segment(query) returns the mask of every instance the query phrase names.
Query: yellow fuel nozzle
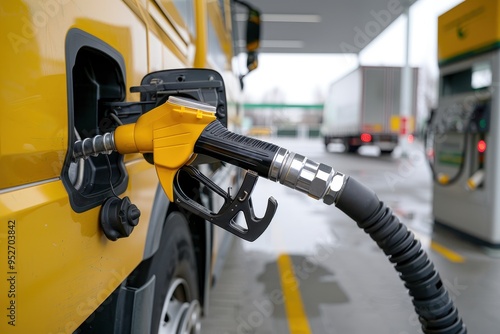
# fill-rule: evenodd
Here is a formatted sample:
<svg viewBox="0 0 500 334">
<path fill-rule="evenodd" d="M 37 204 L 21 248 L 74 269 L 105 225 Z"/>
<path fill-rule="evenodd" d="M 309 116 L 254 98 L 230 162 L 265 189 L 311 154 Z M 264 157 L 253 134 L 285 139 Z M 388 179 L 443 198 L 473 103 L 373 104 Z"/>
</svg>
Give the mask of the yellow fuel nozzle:
<svg viewBox="0 0 500 334">
<path fill-rule="evenodd" d="M 154 153 L 154 162 L 159 180 L 168 198 L 173 202 L 173 183 L 175 175 L 179 169 L 195 157 L 193 152 L 195 143 L 206 126 L 216 119 L 215 112 L 215 107 L 195 101 L 171 96 L 166 102 L 139 117 L 136 123 L 119 126 L 114 132 L 114 140 L 116 149 L 120 154 L 133 153 Z"/>
<path fill-rule="evenodd" d="M 438 182 L 442 185 L 447 185 L 449 183 L 450 179 L 449 175 L 442 173 L 440 173 L 437 178 Z"/>
<path fill-rule="evenodd" d="M 466 188 L 467 190 L 472 191 L 476 190 L 483 182 L 485 174 L 484 173 L 484 169 L 481 168 L 476 171 L 467 181 Z"/>
</svg>

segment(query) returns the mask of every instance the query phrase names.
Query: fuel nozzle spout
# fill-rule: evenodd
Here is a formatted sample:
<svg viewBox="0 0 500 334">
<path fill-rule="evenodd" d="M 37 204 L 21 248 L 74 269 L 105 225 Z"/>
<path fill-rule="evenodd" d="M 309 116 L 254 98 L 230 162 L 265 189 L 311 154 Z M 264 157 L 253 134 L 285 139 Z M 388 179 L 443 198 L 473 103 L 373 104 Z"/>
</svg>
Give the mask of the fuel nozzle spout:
<svg viewBox="0 0 500 334">
<path fill-rule="evenodd" d="M 188 99 L 171 96 L 166 102 L 142 115 L 135 123 L 127 124 L 118 126 L 114 132 L 107 133 L 75 142 L 73 152 L 73 159 L 84 158 L 101 154 L 108 154 L 116 150 L 119 154 L 135 153 L 153 153 L 155 167 L 162 186 L 169 199 L 173 201 L 173 184 L 175 176 L 179 169 L 195 158 L 193 151 L 194 144 L 205 127 L 216 119 L 214 107 Z"/>
<path fill-rule="evenodd" d="M 116 150 L 114 137 L 114 133 L 106 133 L 103 135 L 97 135 L 93 137 L 79 140 L 74 143 L 73 158 L 76 160 L 82 158 L 86 159 L 91 156 L 96 156 L 100 154 L 109 154 Z"/>
</svg>

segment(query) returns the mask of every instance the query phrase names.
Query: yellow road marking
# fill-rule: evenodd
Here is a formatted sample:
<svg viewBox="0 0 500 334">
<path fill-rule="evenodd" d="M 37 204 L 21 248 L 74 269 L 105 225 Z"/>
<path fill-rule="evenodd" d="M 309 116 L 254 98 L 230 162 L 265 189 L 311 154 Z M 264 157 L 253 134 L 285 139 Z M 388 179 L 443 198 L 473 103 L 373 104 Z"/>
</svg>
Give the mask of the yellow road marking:
<svg viewBox="0 0 500 334">
<path fill-rule="evenodd" d="M 465 262 L 465 258 L 459 254 L 434 241 L 431 241 L 430 247 L 441 255 L 450 261 L 456 263 L 461 263 Z"/>
<path fill-rule="evenodd" d="M 299 283 L 294 273 L 292 262 L 290 257 L 286 254 L 280 254 L 277 261 L 280 274 L 281 284 L 283 292 L 284 301 L 290 334 L 312 334 L 310 327 L 304 308 L 299 288 Z"/>
</svg>

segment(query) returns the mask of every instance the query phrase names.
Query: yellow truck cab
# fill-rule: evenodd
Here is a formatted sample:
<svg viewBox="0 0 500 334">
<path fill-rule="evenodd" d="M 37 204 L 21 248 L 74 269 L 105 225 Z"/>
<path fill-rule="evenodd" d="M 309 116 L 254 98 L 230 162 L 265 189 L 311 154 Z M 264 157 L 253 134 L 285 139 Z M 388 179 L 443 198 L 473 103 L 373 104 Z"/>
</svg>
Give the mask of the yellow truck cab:
<svg viewBox="0 0 500 334">
<path fill-rule="evenodd" d="M 228 105 L 226 119 L 235 118 L 240 91 L 239 73 L 231 67 L 237 44 L 235 14 L 238 1 L 170 0 L 11 0 L 0 3 L 0 22 L 2 37 L 0 92 L 0 333 L 198 333 L 201 318 L 206 306 L 218 257 L 228 235 L 199 218 L 181 210 L 168 200 L 158 182 L 154 167 L 140 154 L 121 155 L 116 152 L 87 159 L 74 159 L 72 155 L 73 143 L 77 140 L 92 137 L 136 119 L 138 115 L 125 115 L 114 110 L 121 102 L 141 102 L 140 94 L 130 92 L 131 87 L 138 86 L 148 73 L 176 68 L 171 76 L 182 82 L 185 68 L 211 68 L 220 73 L 225 83 Z M 236 170 L 213 163 L 203 166 L 219 184 L 226 187 L 239 177 Z M 131 223 L 128 231 L 115 230 L 114 237 L 103 231 L 103 220 L 119 216 Z M 186 185 L 208 206 L 213 200 L 205 197 L 197 183 Z M 254 46 L 250 45 L 249 70 L 254 68 Z M 243 10 L 251 9 L 244 3 Z"/>
</svg>

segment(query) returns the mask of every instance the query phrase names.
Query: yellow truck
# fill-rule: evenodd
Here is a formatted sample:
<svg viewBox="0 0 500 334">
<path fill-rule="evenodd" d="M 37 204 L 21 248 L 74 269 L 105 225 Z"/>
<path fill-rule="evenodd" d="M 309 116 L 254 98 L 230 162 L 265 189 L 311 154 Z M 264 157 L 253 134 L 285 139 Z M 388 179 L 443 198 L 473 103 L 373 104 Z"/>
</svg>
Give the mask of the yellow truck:
<svg viewBox="0 0 500 334">
<path fill-rule="evenodd" d="M 236 12 L 249 14 L 247 30 L 248 71 L 255 68 L 259 19 L 257 11 L 244 2 L 233 0 L 32 0 L 13 0 L 0 3 L 0 23 L 2 36 L 0 87 L 0 333 L 200 333 L 200 316 L 205 312 L 211 284 L 228 236 L 196 216 L 188 214 L 169 202 L 158 182 L 154 167 L 140 154 L 121 155 L 116 152 L 87 159 L 73 159 L 72 152 L 75 141 L 91 137 L 137 119 L 138 115 L 120 112 L 120 103 L 141 105 L 141 94 L 131 93 L 130 89 L 139 85 L 149 73 L 166 73 L 173 83 L 188 80 L 197 71 L 188 68 L 213 68 L 225 83 L 229 108 L 219 115 L 225 121 L 236 117 L 242 75 L 231 64 L 238 51 Z M 239 177 L 237 171 L 213 161 L 202 166 L 220 184 L 229 185 Z M 191 189 L 207 206 L 216 201 L 204 195 L 198 184 L 185 179 L 187 189 Z"/>
</svg>

